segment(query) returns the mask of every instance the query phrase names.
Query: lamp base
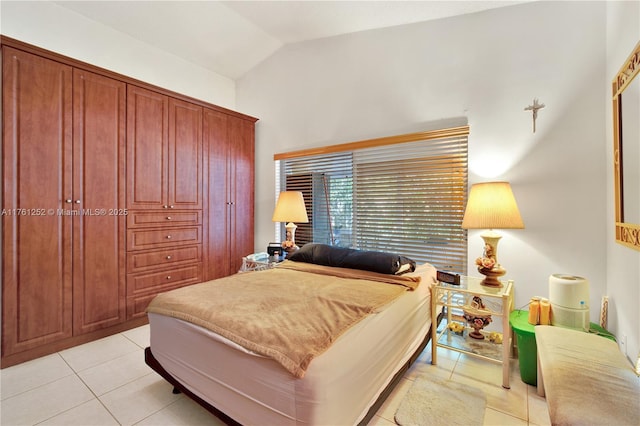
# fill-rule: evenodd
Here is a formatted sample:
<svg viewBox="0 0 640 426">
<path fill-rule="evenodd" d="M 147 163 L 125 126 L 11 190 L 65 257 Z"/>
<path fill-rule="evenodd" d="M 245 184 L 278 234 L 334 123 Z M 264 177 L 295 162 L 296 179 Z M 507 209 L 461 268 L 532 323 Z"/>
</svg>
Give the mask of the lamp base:
<svg viewBox="0 0 640 426">
<path fill-rule="evenodd" d="M 295 244 L 295 231 L 297 227 L 294 223 L 290 222 L 285 225 L 286 233 L 286 240 L 282 242 L 282 248 L 289 254 L 294 252 L 300 248 Z"/>
<path fill-rule="evenodd" d="M 289 247 L 284 247 L 284 251 L 285 250 L 287 254 L 291 254 L 300 249 L 299 248 L 297 245 L 294 245 Z"/>
<path fill-rule="evenodd" d="M 480 284 L 487 287 L 499 288 L 502 287 L 502 283 L 498 279 L 498 277 L 505 275 L 506 271 L 500 265 L 497 261 L 497 246 L 501 236 L 497 233 L 491 230 L 488 230 L 480 234 L 485 243 L 483 257 L 475 261 L 478 265 L 478 271 L 487 277 Z"/>
<path fill-rule="evenodd" d="M 481 285 L 489 287 L 501 288 L 503 285 L 498 279 L 498 277 L 504 276 L 507 271 L 498 266 L 491 269 L 480 267 L 478 267 L 478 271 L 486 277 L 481 283 Z"/>
</svg>

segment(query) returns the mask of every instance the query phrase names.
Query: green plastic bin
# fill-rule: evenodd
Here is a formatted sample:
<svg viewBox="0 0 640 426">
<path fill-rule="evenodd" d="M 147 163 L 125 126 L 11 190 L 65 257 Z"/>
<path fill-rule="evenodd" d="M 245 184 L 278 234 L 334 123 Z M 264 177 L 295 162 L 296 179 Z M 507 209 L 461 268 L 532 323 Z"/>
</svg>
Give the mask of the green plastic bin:
<svg viewBox="0 0 640 426">
<path fill-rule="evenodd" d="M 592 322 L 590 324 L 590 333 L 594 333 L 606 338 L 607 338 L 615 342 L 617 342 L 615 335 L 614 335 L 608 331 L 597 324 L 596 324 Z"/>
<path fill-rule="evenodd" d="M 535 386 L 537 385 L 537 348 L 535 336 L 535 326 L 528 323 L 528 311 L 518 310 L 513 310 L 510 315 L 509 322 L 516 338 L 516 344 L 518 349 L 519 365 L 521 378 L 523 382 Z"/>
</svg>

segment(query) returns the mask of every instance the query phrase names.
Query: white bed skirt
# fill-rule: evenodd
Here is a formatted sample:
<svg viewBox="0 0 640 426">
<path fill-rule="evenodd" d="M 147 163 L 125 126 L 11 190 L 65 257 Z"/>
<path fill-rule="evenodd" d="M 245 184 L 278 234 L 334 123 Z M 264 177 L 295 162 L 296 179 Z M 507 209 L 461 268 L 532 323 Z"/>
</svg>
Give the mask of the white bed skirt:
<svg viewBox="0 0 640 426">
<path fill-rule="evenodd" d="M 300 424 L 337 426 L 357 424 L 363 418 L 396 373 L 409 359 L 423 341 L 431 325 L 429 284 L 423 282 L 416 291 L 404 294 L 379 312 L 369 316 L 344 333 L 329 349 L 311 362 L 304 378 L 298 380 L 275 361 L 249 351 L 206 329 L 184 321 L 157 314 L 149 314 L 151 334 L 151 351 L 161 366 L 190 391 L 243 425 L 289 425 Z"/>
</svg>

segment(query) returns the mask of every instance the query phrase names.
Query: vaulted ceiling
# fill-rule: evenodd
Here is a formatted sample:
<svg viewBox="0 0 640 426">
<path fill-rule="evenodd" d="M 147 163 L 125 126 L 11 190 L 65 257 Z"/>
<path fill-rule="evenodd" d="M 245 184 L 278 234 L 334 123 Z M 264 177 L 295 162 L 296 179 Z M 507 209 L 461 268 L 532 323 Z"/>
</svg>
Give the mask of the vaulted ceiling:
<svg viewBox="0 0 640 426">
<path fill-rule="evenodd" d="M 524 1 L 509 1 L 54 1 L 59 5 L 162 50 L 166 51 L 228 78 L 237 79 L 286 44 L 373 29 L 431 20 L 517 4 Z"/>
</svg>

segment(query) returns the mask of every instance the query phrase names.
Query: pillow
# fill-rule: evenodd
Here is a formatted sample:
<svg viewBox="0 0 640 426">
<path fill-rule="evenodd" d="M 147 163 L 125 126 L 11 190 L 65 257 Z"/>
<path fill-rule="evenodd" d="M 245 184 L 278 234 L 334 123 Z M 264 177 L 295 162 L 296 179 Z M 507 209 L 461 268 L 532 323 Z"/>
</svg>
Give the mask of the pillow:
<svg viewBox="0 0 640 426">
<path fill-rule="evenodd" d="M 386 274 L 400 274 L 414 271 L 416 266 L 416 262 L 404 256 L 389 253 L 373 251 L 368 251 L 339 247 L 330 246 L 322 244 L 310 243 L 304 245 L 302 248 L 287 256 L 288 260 L 317 264 L 318 265 L 364 270 Z"/>
</svg>

